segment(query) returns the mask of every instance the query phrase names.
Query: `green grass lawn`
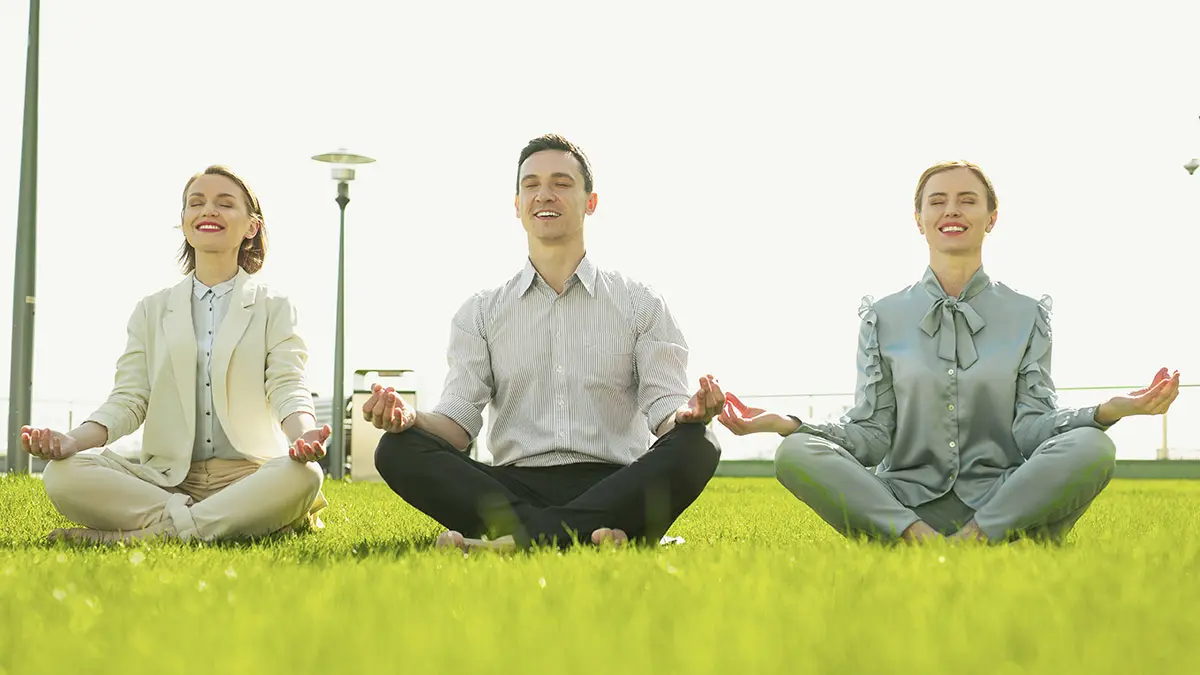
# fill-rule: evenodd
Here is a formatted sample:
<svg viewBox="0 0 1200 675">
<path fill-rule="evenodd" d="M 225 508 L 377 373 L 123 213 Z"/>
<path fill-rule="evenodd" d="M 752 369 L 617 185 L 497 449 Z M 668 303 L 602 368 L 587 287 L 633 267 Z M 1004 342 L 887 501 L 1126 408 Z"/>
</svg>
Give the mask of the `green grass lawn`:
<svg viewBox="0 0 1200 675">
<path fill-rule="evenodd" d="M 206 545 L 154 544 L 123 548 L 74 548 L 41 544 L 45 532 L 67 523 L 54 513 L 36 477 L 0 477 L 0 675 L 67 673 L 286 672 L 290 673 L 639 672 L 738 673 L 787 672 L 886 673 L 1196 673 L 1200 667 L 1200 482 L 1114 481 L 1062 547 L 1023 544 L 997 547 L 888 547 L 842 540 L 771 479 L 717 479 L 670 532 L 687 539 L 686 545 L 646 550 L 596 550 L 465 557 L 428 548 L 439 528 L 378 484 L 327 484 L 326 529 L 320 532 L 250 544 Z"/>
</svg>

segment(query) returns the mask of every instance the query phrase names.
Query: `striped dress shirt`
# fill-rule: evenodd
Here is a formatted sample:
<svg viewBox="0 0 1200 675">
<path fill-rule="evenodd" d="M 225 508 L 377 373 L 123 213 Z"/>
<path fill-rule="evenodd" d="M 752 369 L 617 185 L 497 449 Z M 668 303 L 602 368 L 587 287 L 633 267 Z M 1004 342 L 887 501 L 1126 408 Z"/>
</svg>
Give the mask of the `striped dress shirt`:
<svg viewBox="0 0 1200 675">
<path fill-rule="evenodd" d="M 473 439 L 481 432 L 483 408 L 491 404 L 488 443 L 494 464 L 537 467 L 586 462 L 630 464 L 647 451 L 654 430 L 689 398 L 686 372 L 688 351 L 685 339 L 661 296 L 646 286 L 614 272 L 598 270 L 586 256 L 558 295 L 528 262 L 522 271 L 501 287 L 476 294 L 466 301 L 453 319 L 448 354 L 449 369 L 442 398 L 433 411 L 456 421 Z"/>
</svg>

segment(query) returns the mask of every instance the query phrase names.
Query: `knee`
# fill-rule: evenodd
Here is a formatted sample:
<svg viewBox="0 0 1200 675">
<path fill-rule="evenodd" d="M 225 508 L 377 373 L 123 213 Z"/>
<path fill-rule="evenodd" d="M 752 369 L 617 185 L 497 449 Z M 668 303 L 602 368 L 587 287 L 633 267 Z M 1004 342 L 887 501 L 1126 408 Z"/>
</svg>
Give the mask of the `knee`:
<svg viewBox="0 0 1200 675">
<path fill-rule="evenodd" d="M 310 494 L 315 496 L 322 486 L 324 474 L 319 464 L 312 462 L 300 463 L 288 457 L 279 457 L 269 461 L 277 464 L 279 470 L 284 478 L 289 493 L 305 495 Z"/>
<path fill-rule="evenodd" d="M 77 488 L 80 469 L 92 461 L 91 456 L 78 454 L 61 460 L 54 460 L 47 463 L 42 474 L 44 488 L 51 501 L 57 504 L 62 498 L 70 496 L 79 492 Z"/>
<path fill-rule="evenodd" d="M 1116 447 L 1114 442 L 1108 434 L 1098 429 L 1090 427 L 1082 427 L 1065 433 L 1064 436 L 1070 437 L 1073 447 L 1071 452 L 1077 456 L 1086 468 L 1098 469 L 1110 475 L 1115 471 Z"/>
<path fill-rule="evenodd" d="M 775 466 L 777 478 L 782 479 L 784 474 L 808 465 L 818 450 L 818 446 L 821 439 L 806 433 L 794 433 L 784 438 L 778 447 L 775 456 Z"/>
<path fill-rule="evenodd" d="M 377 472 L 385 478 L 396 473 L 407 461 L 417 449 L 418 444 L 414 442 L 417 430 L 410 430 L 403 433 L 384 433 L 377 444 L 374 456 L 374 461 Z"/>
</svg>

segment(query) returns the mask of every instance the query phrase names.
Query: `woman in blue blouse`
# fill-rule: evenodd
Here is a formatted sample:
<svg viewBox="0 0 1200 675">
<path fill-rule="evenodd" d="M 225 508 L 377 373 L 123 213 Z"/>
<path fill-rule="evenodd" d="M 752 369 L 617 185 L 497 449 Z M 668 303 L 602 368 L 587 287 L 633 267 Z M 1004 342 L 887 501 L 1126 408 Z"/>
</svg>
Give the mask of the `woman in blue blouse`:
<svg viewBox="0 0 1200 675">
<path fill-rule="evenodd" d="M 862 301 L 855 406 L 837 423 L 817 424 L 743 405 L 732 393 L 719 420 L 735 434 L 774 432 L 786 437 L 776 454 L 778 480 L 842 534 L 917 541 L 946 534 L 958 539 L 1002 541 L 1022 536 L 1061 540 L 1109 481 L 1115 465 L 1115 445 L 1104 432 L 1124 416 L 1163 414 L 1178 394 L 1179 374 L 1160 369 L 1148 388 L 1079 410 L 1059 407 L 1051 374 L 1050 298 L 1035 300 L 989 278 L 982 266 L 982 245 L 997 220 L 997 200 L 992 184 L 978 166 L 964 162 L 946 162 L 927 169 L 919 180 L 914 202 L 916 223 L 929 245 L 930 265 L 919 283 L 876 301 Z"/>
</svg>

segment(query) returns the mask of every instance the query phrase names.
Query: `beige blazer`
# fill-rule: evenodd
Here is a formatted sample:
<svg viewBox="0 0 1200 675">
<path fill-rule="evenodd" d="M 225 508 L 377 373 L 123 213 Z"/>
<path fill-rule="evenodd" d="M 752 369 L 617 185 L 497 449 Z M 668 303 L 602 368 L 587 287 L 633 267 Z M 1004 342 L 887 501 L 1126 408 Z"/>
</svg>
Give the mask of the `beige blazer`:
<svg viewBox="0 0 1200 675">
<path fill-rule="evenodd" d="M 122 462 L 143 479 L 163 487 L 179 485 L 190 469 L 195 431 L 197 348 L 191 313 L 193 275 L 188 275 L 181 283 L 140 300 L 129 320 L 127 349 L 118 361 L 114 387 L 106 402 L 87 419 L 107 427 L 109 444 L 144 425 L 140 464 Z M 280 422 L 296 412 L 315 412 L 305 375 L 306 345 L 296 331 L 296 314 L 289 301 L 239 269 L 227 314 L 215 335 L 211 365 L 214 410 L 236 451 L 259 463 L 287 454 L 288 443 Z"/>
</svg>

